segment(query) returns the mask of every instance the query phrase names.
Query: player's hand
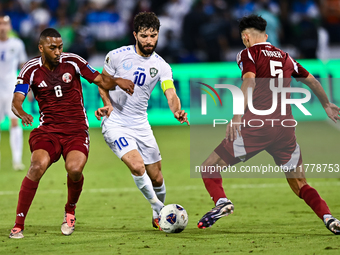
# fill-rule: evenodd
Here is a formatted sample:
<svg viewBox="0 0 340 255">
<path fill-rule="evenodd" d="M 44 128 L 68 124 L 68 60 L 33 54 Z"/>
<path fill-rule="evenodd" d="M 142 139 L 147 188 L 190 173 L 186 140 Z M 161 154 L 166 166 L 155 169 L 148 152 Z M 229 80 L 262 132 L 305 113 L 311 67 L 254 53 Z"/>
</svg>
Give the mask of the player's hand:
<svg viewBox="0 0 340 255">
<path fill-rule="evenodd" d="M 29 114 L 25 113 L 21 115 L 20 114 L 21 121 L 23 126 L 30 126 L 28 125 L 32 126 L 33 120 L 33 116 Z"/>
<path fill-rule="evenodd" d="M 237 131 L 240 137 L 241 135 L 241 129 L 240 124 L 236 124 L 239 123 L 241 123 L 242 116 L 240 115 L 234 115 L 233 119 L 232 117 L 232 123 L 234 124 L 229 123 L 227 126 L 226 133 L 226 138 L 230 140 L 228 141 L 234 141 L 237 137 Z"/>
<path fill-rule="evenodd" d="M 102 117 L 106 116 L 109 117 L 113 109 L 113 107 L 111 106 L 105 106 L 100 108 L 99 108 L 95 111 L 95 115 L 98 120 L 101 120 L 101 116 Z"/>
<path fill-rule="evenodd" d="M 184 122 L 187 123 L 187 125 L 191 125 L 190 124 L 187 118 L 187 113 L 183 110 L 179 110 L 174 113 L 174 116 L 182 125 Z"/>
<path fill-rule="evenodd" d="M 134 93 L 134 83 L 130 80 L 125 79 L 121 78 L 116 78 L 116 82 L 118 86 L 128 94 L 131 95 Z"/>
<path fill-rule="evenodd" d="M 339 114 L 340 108 L 334 104 L 332 103 L 330 103 L 324 108 L 329 118 L 335 122 L 336 124 L 338 119 L 339 121 L 340 119 Z"/>
</svg>

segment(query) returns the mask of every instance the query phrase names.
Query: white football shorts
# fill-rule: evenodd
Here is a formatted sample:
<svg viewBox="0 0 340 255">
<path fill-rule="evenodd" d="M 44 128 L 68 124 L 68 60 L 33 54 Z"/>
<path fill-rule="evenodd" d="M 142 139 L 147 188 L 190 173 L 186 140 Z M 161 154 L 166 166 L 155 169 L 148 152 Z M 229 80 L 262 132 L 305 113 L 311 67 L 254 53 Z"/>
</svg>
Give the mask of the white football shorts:
<svg viewBox="0 0 340 255">
<path fill-rule="evenodd" d="M 118 126 L 111 126 L 105 125 L 105 128 L 103 128 L 103 135 L 106 142 L 113 152 L 121 159 L 126 153 L 135 149 L 139 152 L 143 159 L 145 165 L 153 164 L 161 160 L 161 156 L 160 151 L 152 130 L 149 126 L 149 128 L 138 129 Z"/>
<path fill-rule="evenodd" d="M 13 94 L 7 95 L 7 93 L 3 95 L 0 95 L 0 122 L 4 120 L 5 116 L 7 116 L 11 119 L 17 118 L 14 114 L 11 109 L 12 101 Z"/>
</svg>

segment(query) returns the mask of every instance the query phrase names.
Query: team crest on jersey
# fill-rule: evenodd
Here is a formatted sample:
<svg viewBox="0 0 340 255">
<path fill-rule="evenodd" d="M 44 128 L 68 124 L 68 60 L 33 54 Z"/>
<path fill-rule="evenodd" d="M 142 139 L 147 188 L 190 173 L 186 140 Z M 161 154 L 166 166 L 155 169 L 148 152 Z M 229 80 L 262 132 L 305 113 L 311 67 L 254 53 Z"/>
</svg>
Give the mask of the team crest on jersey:
<svg viewBox="0 0 340 255">
<path fill-rule="evenodd" d="M 72 75 L 69 73 L 64 73 L 62 77 L 62 80 L 66 83 L 70 83 L 72 80 Z"/>
<path fill-rule="evenodd" d="M 150 67 L 150 76 L 153 78 L 157 75 L 158 71 L 156 68 L 152 67 L 151 69 Z"/>
<path fill-rule="evenodd" d="M 110 60 L 108 56 L 105 61 L 106 61 L 107 64 L 109 64 L 109 60 Z"/>
<path fill-rule="evenodd" d="M 128 71 L 129 70 L 132 68 L 133 64 L 131 61 L 124 61 L 123 64 L 123 68 Z"/>
</svg>

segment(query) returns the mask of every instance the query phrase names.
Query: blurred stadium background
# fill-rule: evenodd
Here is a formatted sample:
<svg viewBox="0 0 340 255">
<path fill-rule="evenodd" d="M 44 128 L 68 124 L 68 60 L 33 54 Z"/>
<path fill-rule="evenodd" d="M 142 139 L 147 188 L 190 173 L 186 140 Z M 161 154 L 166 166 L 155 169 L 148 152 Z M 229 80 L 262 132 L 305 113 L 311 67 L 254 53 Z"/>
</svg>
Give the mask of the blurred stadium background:
<svg viewBox="0 0 340 255">
<path fill-rule="evenodd" d="M 330 59 L 340 59 L 340 0 L 290 0 L 286 1 L 266 0 L 152 0 L 51 0 L 2 0 L 0 4 L 0 12 L 7 14 L 12 18 L 13 36 L 17 36 L 24 40 L 29 57 L 38 56 L 37 42 L 40 32 L 47 27 L 54 27 L 60 31 L 64 42 L 64 51 L 78 54 L 88 60 L 91 65 L 101 70 L 106 52 L 121 46 L 135 43 L 132 33 L 133 16 L 140 11 L 153 11 L 159 16 L 161 26 L 158 45 L 156 51 L 172 66 L 176 88 L 182 102 L 183 108 L 189 111 L 190 105 L 190 78 L 199 78 L 240 77 L 235 61 L 236 54 L 244 47 L 240 39 L 237 25 L 239 18 L 252 13 L 258 13 L 268 21 L 267 31 L 270 42 L 288 52 L 295 59 L 310 59 L 301 62 L 317 77 L 324 78 L 337 77 L 339 61 Z M 152 125 L 173 125 L 178 124 L 171 117 L 171 111 L 162 111 L 168 107 L 160 89 L 155 88 L 149 104 L 149 118 Z M 84 82 L 85 106 L 89 116 L 91 127 L 98 127 L 100 123 L 94 120 L 93 112 L 101 103 L 96 87 Z M 326 82 L 325 89 L 336 104 L 339 93 L 335 84 Z M 37 104 L 26 101 L 26 109 L 30 108 L 33 115 L 38 118 Z M 1 124 L 2 131 L 8 128 L 8 119 Z"/>
<path fill-rule="evenodd" d="M 137 249 L 140 254 L 173 254 L 175 248 L 183 254 L 205 254 L 230 252 L 234 254 L 247 254 L 257 251 L 261 254 L 298 254 L 327 253 L 337 254 L 339 250 L 338 239 L 330 235 L 319 220 L 306 205 L 295 197 L 283 179 L 225 179 L 226 190 L 237 206 L 234 216 L 220 221 L 216 226 L 203 232 L 196 227 L 196 222 L 212 205 L 201 179 L 190 178 L 190 127 L 176 127 L 155 127 L 154 131 L 162 153 L 164 173 L 168 189 L 167 203 L 179 203 L 187 209 L 190 218 L 188 228 L 179 236 L 170 236 L 150 230 L 149 206 L 138 192 L 125 165 L 113 155 L 103 139 L 100 129 L 91 128 L 91 152 L 85 172 L 86 178 L 83 194 L 78 205 L 77 218 L 77 231 L 70 242 L 60 235 L 59 226 L 66 195 L 64 164 L 62 160 L 52 165 L 41 184 L 27 220 L 26 238 L 20 244 L 8 240 L 7 236 L 13 223 L 18 193 L 22 179 L 26 172 L 12 172 L 8 131 L 1 133 L 0 194 L 1 214 L 0 225 L 1 239 L 0 254 L 8 254 L 18 252 L 25 254 L 115 254 L 135 254 Z M 101 71 L 106 52 L 123 45 L 135 43 L 132 34 L 132 20 L 135 14 L 141 11 L 154 11 L 160 18 L 161 26 L 157 51 L 172 66 L 176 88 L 184 109 L 193 112 L 200 105 L 190 106 L 190 78 L 207 78 L 222 79 L 240 77 L 240 72 L 235 62 L 236 54 L 244 47 L 239 37 L 237 20 L 246 15 L 253 13 L 261 14 L 268 22 L 267 32 L 271 43 L 280 47 L 303 65 L 314 75 L 319 78 L 332 101 L 340 106 L 340 88 L 339 79 L 340 55 L 340 0 L 198 0 L 115 0 L 0 0 L 0 12 L 10 15 L 13 26 L 12 35 L 20 37 L 25 43 L 29 58 L 38 55 L 37 42 L 41 30 L 47 27 L 54 27 L 61 32 L 64 43 L 64 51 L 79 54 Z M 310 119 L 318 122 L 299 123 L 297 134 L 304 156 L 305 163 L 332 163 L 338 159 L 338 130 L 324 122 L 326 115 L 322 111 Z M 149 102 L 148 114 L 151 125 L 176 125 L 161 89 L 156 87 Z M 336 215 L 340 215 L 340 203 L 333 189 L 340 185 L 338 179 L 311 180 Z M 101 103 L 96 87 L 83 81 L 84 99 L 91 127 L 99 127 L 100 122 L 95 120 L 93 112 Z M 38 109 L 36 103 L 26 100 L 24 108 L 35 117 L 34 125 L 38 126 Z M 28 144 L 29 131 L 25 130 L 23 163 L 28 167 L 30 155 Z M 268 155 L 261 154 L 248 164 L 274 163 Z M 308 107 L 320 106 L 316 98 L 312 97 Z M 8 119 L 1 123 L 1 131 L 8 128 Z M 231 100 L 225 92 L 223 102 Z M 201 146 L 210 137 L 202 137 Z M 243 228 L 245 220 L 247 218 L 247 228 Z M 202 160 L 207 156 L 200 154 Z"/>
</svg>

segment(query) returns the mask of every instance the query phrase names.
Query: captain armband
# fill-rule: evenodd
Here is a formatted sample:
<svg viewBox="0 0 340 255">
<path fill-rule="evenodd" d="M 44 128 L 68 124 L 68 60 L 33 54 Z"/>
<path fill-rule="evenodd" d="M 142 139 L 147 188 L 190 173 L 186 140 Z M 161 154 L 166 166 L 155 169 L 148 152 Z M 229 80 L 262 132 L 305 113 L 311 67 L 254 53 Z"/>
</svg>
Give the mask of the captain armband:
<svg viewBox="0 0 340 255">
<path fill-rule="evenodd" d="M 163 91 L 164 94 L 166 90 L 172 88 L 176 90 L 174 84 L 172 80 L 166 80 L 161 83 L 161 87 Z"/>
<path fill-rule="evenodd" d="M 27 94 L 29 90 L 29 84 L 17 84 L 15 88 L 14 93 L 18 92 L 24 95 L 25 96 L 27 96 Z"/>
</svg>

